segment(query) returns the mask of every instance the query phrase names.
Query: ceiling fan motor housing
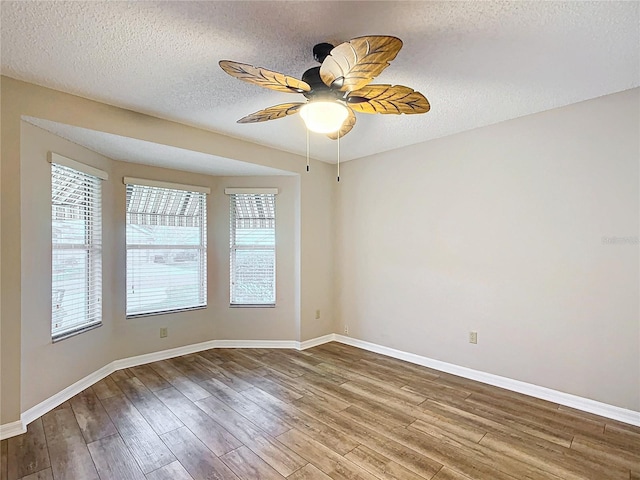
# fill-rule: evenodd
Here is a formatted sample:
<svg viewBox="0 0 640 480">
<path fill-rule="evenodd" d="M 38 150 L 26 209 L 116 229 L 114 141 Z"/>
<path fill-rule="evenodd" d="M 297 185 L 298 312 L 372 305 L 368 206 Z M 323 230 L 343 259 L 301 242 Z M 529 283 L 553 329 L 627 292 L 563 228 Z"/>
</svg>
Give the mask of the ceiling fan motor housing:
<svg viewBox="0 0 640 480">
<path fill-rule="evenodd" d="M 322 80 L 320 76 L 320 67 L 314 67 L 304 72 L 302 76 L 302 81 L 306 82 L 311 88 L 311 90 L 307 92 L 302 92 L 304 96 L 311 100 L 317 100 L 321 99 L 332 100 L 343 100 L 345 93 L 327 86 Z"/>
</svg>

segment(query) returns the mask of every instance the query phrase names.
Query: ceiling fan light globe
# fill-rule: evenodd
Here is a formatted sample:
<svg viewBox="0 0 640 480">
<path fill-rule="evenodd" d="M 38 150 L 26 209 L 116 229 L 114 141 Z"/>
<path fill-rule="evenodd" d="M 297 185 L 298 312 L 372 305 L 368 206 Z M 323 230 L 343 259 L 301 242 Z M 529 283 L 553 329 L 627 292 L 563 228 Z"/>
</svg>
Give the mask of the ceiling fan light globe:
<svg viewBox="0 0 640 480">
<path fill-rule="evenodd" d="M 317 133 L 332 133 L 339 130 L 348 116 L 348 110 L 346 106 L 334 101 L 314 101 L 306 104 L 300 109 L 300 113 L 308 129 Z"/>
</svg>

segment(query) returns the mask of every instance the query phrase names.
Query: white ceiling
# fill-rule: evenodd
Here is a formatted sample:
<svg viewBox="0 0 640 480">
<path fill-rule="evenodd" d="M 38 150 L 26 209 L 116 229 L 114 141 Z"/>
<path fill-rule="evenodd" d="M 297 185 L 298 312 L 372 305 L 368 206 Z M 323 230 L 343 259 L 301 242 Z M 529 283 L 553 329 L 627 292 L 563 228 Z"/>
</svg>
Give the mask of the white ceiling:
<svg viewBox="0 0 640 480">
<path fill-rule="evenodd" d="M 25 117 L 21 118 L 27 122 L 68 140 L 115 160 L 180 170 L 216 176 L 253 176 L 276 175 L 295 175 L 291 172 L 203 153 L 112 134 L 92 130 L 32 117 Z"/>
<path fill-rule="evenodd" d="M 358 114 L 357 126 L 341 143 L 341 159 L 353 159 L 639 86 L 640 82 L 640 2 L 560 2 L 488 1 L 458 2 L 404 1 L 356 2 L 215 1 L 123 2 L 82 1 L 1 1 L 1 67 L 4 75 L 145 113 L 207 129 L 299 154 L 305 154 L 305 134 L 301 118 L 294 116 L 259 124 L 240 125 L 234 122 L 245 115 L 274 104 L 305 100 L 301 95 L 275 92 L 241 82 L 225 74 L 216 63 L 223 58 L 273 69 L 299 78 L 305 70 L 316 65 L 310 52 L 314 44 L 325 41 L 337 43 L 368 34 L 394 35 L 404 40 L 404 48 L 376 82 L 407 85 L 425 94 L 432 104 L 431 113 L 409 116 Z M 314 133 L 311 139 L 311 156 L 332 162 L 336 155 L 336 142 Z"/>
</svg>

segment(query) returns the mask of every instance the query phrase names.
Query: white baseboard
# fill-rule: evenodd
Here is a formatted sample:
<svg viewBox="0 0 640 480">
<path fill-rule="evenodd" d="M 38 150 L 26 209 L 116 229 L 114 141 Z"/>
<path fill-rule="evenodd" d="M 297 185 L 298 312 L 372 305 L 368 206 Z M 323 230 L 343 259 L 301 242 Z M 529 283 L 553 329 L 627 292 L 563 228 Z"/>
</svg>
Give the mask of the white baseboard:
<svg viewBox="0 0 640 480">
<path fill-rule="evenodd" d="M 208 342 L 203 342 L 170 349 L 150 353 L 122 359 L 116 360 L 109 365 L 113 365 L 113 371 L 111 372 L 123 369 L 151 363 L 158 361 L 176 357 L 210 349 L 217 347 L 217 341 L 206 341 Z"/>
<path fill-rule="evenodd" d="M 0 440 L 2 440 L 25 433 L 26 433 L 26 425 L 20 420 L 18 420 L 13 422 L 5 424 L 0 425 Z"/>
<path fill-rule="evenodd" d="M 25 427 L 30 423 L 94 384 L 115 371 L 112 362 L 78 381 L 66 388 L 27 410 L 21 414 L 21 421 Z"/>
<path fill-rule="evenodd" d="M 329 334 L 323 336 L 308 340 L 307 341 L 299 342 L 297 349 L 299 350 L 303 350 L 317 346 L 328 342 L 335 341 L 335 334 Z"/>
<path fill-rule="evenodd" d="M 261 340 L 214 340 L 122 359 L 116 360 L 85 377 L 22 413 L 20 420 L 0 425 L 0 440 L 25 433 L 27 425 L 115 371 L 214 348 L 286 348 L 303 350 L 333 341 L 356 347 L 462 377 L 514 391 L 633 425 L 640 426 L 640 412 L 625 409 L 589 399 L 504 377 L 467 368 L 345 336 L 338 334 L 330 334 L 301 342 L 287 340 L 283 341 Z"/>
<path fill-rule="evenodd" d="M 299 342 L 292 340 L 279 341 L 275 340 L 215 340 L 215 348 L 264 348 L 287 349 L 299 349 Z"/>
<path fill-rule="evenodd" d="M 545 400 L 633 425 L 640 426 L 640 412 L 630 410 L 540 386 L 472 369 L 432 359 L 349 337 L 336 334 L 334 336 L 335 341 L 416 364 L 462 377 Z"/>
</svg>

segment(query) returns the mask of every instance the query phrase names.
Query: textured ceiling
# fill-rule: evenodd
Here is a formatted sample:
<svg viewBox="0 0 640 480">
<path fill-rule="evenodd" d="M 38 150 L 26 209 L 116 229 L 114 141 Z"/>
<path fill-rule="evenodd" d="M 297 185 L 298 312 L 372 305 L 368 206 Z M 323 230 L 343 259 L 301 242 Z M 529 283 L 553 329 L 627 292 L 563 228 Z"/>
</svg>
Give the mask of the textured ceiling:
<svg viewBox="0 0 640 480">
<path fill-rule="evenodd" d="M 112 134 L 77 127 L 31 117 L 23 117 L 23 120 L 61 137 L 115 160 L 174 169 L 217 176 L 239 176 L 286 175 L 293 175 L 291 172 L 179 148 Z"/>
<path fill-rule="evenodd" d="M 324 2 L 241 2 L 205 1 L 199 2 L 1 1 L 1 72 L 11 77 L 300 154 L 305 152 L 305 131 L 298 115 L 259 124 L 239 125 L 234 122 L 247 114 L 277 103 L 304 100 L 301 95 L 268 91 L 227 76 L 216 63 L 223 58 L 261 66 L 299 77 L 307 69 L 316 65 L 310 52 L 314 44 L 325 41 L 338 43 L 360 35 L 382 34 L 398 36 L 405 42 L 402 51 L 376 82 L 407 85 L 425 94 L 432 104 L 431 113 L 409 116 L 359 114 L 356 128 L 341 141 L 341 159 L 353 159 L 635 87 L 640 84 L 640 2 L 526 2 L 522 1 L 426 2 Z M 336 143 L 320 135 L 311 134 L 311 156 L 331 163 L 336 157 Z"/>
</svg>

